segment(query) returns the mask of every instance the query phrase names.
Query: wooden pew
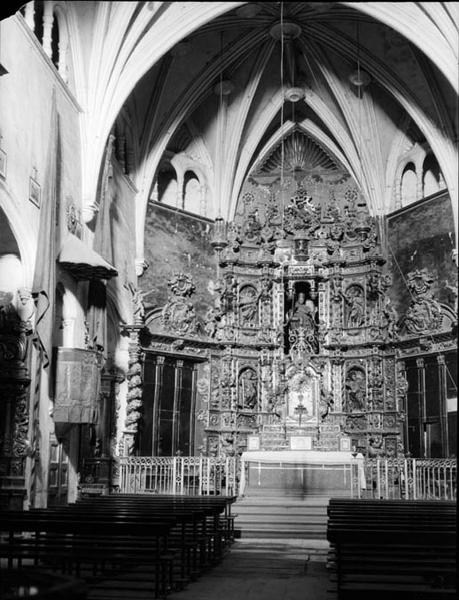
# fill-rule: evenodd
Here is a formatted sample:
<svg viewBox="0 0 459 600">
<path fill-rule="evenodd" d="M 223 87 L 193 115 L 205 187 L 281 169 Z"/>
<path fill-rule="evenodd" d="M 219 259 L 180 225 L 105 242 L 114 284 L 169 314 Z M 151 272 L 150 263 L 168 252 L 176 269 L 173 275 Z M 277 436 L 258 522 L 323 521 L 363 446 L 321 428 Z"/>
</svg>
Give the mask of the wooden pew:
<svg viewBox="0 0 459 600">
<path fill-rule="evenodd" d="M 104 518 L 100 515 L 83 514 L 79 515 L 70 510 L 64 514 L 45 509 L 38 511 L 4 511 L 0 516 L 0 531 L 6 533 L 8 537 L 6 541 L 0 544 L 0 557 L 6 560 L 6 569 L 19 568 L 32 565 L 45 566 L 64 573 L 71 573 L 86 580 L 94 581 L 108 572 L 130 567 L 140 561 L 151 566 L 154 591 L 156 597 L 164 595 L 168 586 L 167 557 L 167 535 L 176 522 L 173 518 L 162 518 L 155 521 L 124 517 L 115 520 L 113 515 L 109 514 Z"/>
<path fill-rule="evenodd" d="M 155 597 L 164 596 L 172 589 L 180 589 L 191 579 L 220 559 L 224 550 L 233 538 L 233 523 L 231 513 L 231 505 L 235 498 L 215 497 L 188 497 L 145 495 L 115 495 L 86 499 L 71 505 L 47 509 L 33 509 L 29 511 L 10 511 L 0 516 L 0 532 L 5 532 L 9 537 L 0 544 L 0 558 L 5 560 L 8 568 L 28 566 L 32 563 L 79 576 L 95 586 L 117 572 L 124 572 L 137 566 L 151 567 Z"/>
<path fill-rule="evenodd" d="M 197 527 L 195 521 L 192 539 L 188 534 L 187 543 L 200 539 L 200 568 L 210 566 L 221 559 L 223 552 L 234 540 L 234 517 L 231 513 L 231 504 L 235 501 L 236 497 L 191 497 L 177 496 L 116 494 L 93 499 L 84 499 L 79 502 L 85 506 L 124 507 L 128 510 L 142 510 L 158 512 L 183 511 L 205 512 L 206 520 L 199 523 Z"/>
<path fill-rule="evenodd" d="M 424 501 L 360 500 L 333 498 L 329 501 L 328 512 L 327 538 L 333 546 L 335 555 L 338 596 L 340 600 L 371 598 L 376 600 L 389 597 L 393 600 L 439 600 L 453 597 L 456 593 L 456 554 L 455 550 L 456 530 L 456 503 L 441 501 Z"/>
</svg>

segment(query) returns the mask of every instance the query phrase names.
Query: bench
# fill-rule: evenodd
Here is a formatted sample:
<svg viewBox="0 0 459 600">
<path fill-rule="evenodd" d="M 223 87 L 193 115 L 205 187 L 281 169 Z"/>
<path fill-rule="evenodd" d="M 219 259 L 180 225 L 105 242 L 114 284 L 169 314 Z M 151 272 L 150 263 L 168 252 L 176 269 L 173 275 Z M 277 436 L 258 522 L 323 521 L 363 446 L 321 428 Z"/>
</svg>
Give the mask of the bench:
<svg viewBox="0 0 459 600">
<path fill-rule="evenodd" d="M 3 535 L 0 544 L 0 559 L 7 570 L 35 567 L 43 567 L 82 578 L 92 587 L 100 585 L 119 574 L 143 569 L 145 577 L 150 578 L 155 597 L 164 597 L 172 589 L 181 589 L 205 569 L 219 561 L 233 537 L 233 523 L 230 505 L 235 501 L 235 497 L 188 497 L 117 494 L 83 499 L 76 504 L 46 509 L 33 509 L 29 511 L 6 511 L 0 517 L 0 531 Z"/>
<path fill-rule="evenodd" d="M 369 598 L 376 599 L 390 596 L 391 600 L 405 599 L 428 600 L 439 600 L 452 597 L 456 594 L 456 508 L 454 502 L 436 501 L 376 500 L 369 499 L 357 500 L 346 498 L 331 498 L 327 509 L 328 515 L 327 538 L 334 549 L 338 595 L 339 600 Z"/>
</svg>

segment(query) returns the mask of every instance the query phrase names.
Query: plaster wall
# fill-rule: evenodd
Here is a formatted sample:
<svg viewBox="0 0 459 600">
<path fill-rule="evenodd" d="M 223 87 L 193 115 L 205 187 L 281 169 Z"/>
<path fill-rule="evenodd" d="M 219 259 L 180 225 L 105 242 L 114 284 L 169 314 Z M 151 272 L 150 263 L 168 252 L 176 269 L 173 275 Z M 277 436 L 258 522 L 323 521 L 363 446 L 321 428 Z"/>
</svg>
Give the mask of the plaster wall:
<svg viewBox="0 0 459 600">
<path fill-rule="evenodd" d="M 58 210 L 61 235 L 66 231 L 66 209 L 70 202 L 74 203 L 77 213 L 81 208 L 81 148 L 79 123 L 80 109 L 75 99 L 58 74 L 56 69 L 27 25 L 21 15 L 16 15 L 1 22 L 1 50 L 2 64 L 9 72 L 0 78 L 1 147 L 7 155 L 6 177 L 0 180 L 0 205 L 7 217 L 20 251 L 23 270 L 23 286 L 30 289 L 32 285 L 35 263 L 41 259 L 36 253 L 39 226 L 46 185 L 45 179 L 49 148 L 53 90 L 55 91 L 59 130 L 58 199 Z M 37 475 L 34 483 L 29 483 L 36 486 L 35 506 L 45 506 L 47 501 L 49 450 L 50 435 L 54 432 L 54 424 L 51 417 L 52 407 L 48 383 L 49 375 L 47 370 L 42 373 L 40 385 L 38 415 L 40 421 L 39 446 L 39 460 L 34 469 Z M 30 201 L 30 179 L 32 175 L 41 188 L 41 208 Z M 76 464 L 71 460 L 69 478 L 75 485 L 76 477 Z M 30 417 L 30 435 L 32 435 L 32 413 L 35 400 L 31 396 Z M 34 391 L 36 385 L 34 368 L 29 390 Z M 32 497 L 26 497 L 26 503 L 32 501 Z"/>
<path fill-rule="evenodd" d="M 61 155 L 59 200 L 61 216 L 61 223 L 65 223 L 65 206 L 71 198 L 78 209 L 81 205 L 81 163 L 80 158 L 79 109 L 78 105 L 38 42 L 19 14 L 2 22 L 2 63 L 9 72 L 0 78 L 0 103 L 2 146 L 7 155 L 7 171 L 5 179 L 0 181 L 0 205 L 4 209 L 17 239 L 24 268 L 24 285 L 30 288 L 32 283 L 40 215 L 40 209 L 29 200 L 30 177 L 34 174 L 43 194 L 50 135 L 51 101 L 54 87 L 59 118 L 60 149 Z"/>
<path fill-rule="evenodd" d="M 130 179 L 125 175 L 116 159 L 112 159 L 111 172 L 108 181 L 107 191 L 98 215 L 95 230 L 94 247 L 118 272 L 118 276 L 113 278 L 108 282 L 107 291 L 123 322 L 132 322 L 132 305 L 130 292 L 125 288 L 128 283 L 136 286 L 137 278 L 135 272 L 135 212 L 134 208 L 137 191 Z"/>
</svg>

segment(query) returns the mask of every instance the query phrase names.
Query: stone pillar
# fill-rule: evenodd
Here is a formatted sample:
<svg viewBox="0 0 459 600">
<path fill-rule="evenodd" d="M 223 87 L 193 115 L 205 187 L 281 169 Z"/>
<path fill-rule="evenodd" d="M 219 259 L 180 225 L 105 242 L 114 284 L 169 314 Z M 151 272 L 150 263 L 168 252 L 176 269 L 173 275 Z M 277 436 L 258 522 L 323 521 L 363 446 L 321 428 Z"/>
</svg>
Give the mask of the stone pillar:
<svg viewBox="0 0 459 600">
<path fill-rule="evenodd" d="M 395 183 L 395 210 L 402 208 L 401 187 L 402 182 L 401 175 L 397 177 L 396 176 Z"/>
<path fill-rule="evenodd" d="M 180 209 L 184 209 L 185 196 L 184 191 L 184 174 L 182 168 L 176 169 L 177 177 L 176 203 L 176 208 Z"/>
<path fill-rule="evenodd" d="M 207 187 L 205 183 L 200 183 L 200 211 L 202 215 L 206 215 L 207 214 L 207 210 L 206 193 Z"/>
<path fill-rule="evenodd" d="M 68 43 L 68 38 L 63 39 L 60 36 L 58 47 L 58 71 L 65 83 L 68 83 L 67 59 Z M 64 32 L 60 31 L 61 35 Z"/>
<path fill-rule="evenodd" d="M 51 2 L 44 2 L 43 27 L 43 43 L 42 41 L 44 51 L 49 58 L 52 59 L 52 29 L 54 17 L 53 14 L 53 6 Z"/>
<path fill-rule="evenodd" d="M 142 417 L 142 386 L 143 388 L 142 375 L 143 355 L 139 339 L 140 330 L 144 327 L 141 325 L 132 325 L 128 326 L 124 326 L 124 330 L 129 333 L 130 340 L 128 350 L 129 354 L 128 369 L 127 375 L 128 385 L 124 439 L 124 445 L 125 455 L 131 456 L 135 455 L 138 448 L 138 435 Z"/>
</svg>

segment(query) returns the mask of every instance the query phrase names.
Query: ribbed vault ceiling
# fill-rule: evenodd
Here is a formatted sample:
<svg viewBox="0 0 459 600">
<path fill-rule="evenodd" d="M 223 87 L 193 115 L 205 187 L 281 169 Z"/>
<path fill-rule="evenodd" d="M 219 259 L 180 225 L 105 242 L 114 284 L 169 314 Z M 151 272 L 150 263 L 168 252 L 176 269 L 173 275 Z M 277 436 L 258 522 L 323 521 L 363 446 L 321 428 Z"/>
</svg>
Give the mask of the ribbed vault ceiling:
<svg viewBox="0 0 459 600">
<path fill-rule="evenodd" d="M 133 180 L 139 192 L 136 200 L 138 252 L 142 256 L 145 211 L 160 164 L 164 164 L 164 157 L 178 152 L 192 155 L 203 166 L 215 216 L 217 202 L 222 208 L 224 218 L 232 219 L 242 186 L 252 169 L 279 168 L 279 145 L 283 139 L 291 161 L 308 162 L 310 170 L 337 167 L 355 180 L 374 214 L 383 214 L 391 208 L 394 169 L 400 155 L 416 143 L 432 148 L 454 200 L 457 195 L 457 3 L 299 2 L 272 3 L 206 2 L 66 2 L 70 13 L 69 26 L 74 43 L 75 89 L 83 110 L 82 121 L 85 161 L 83 168 L 84 203 L 93 203 L 105 143 L 116 119 L 126 124 L 134 158 Z M 297 103 L 285 99 L 293 87 L 300 90 Z M 284 37 L 280 36 L 281 25 L 288 23 Z M 225 93 L 218 93 L 221 82 Z M 88 27 L 78 27 L 82 20 Z"/>
</svg>

